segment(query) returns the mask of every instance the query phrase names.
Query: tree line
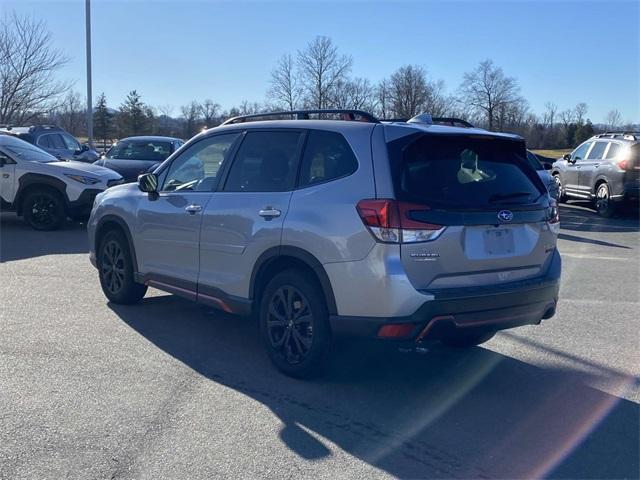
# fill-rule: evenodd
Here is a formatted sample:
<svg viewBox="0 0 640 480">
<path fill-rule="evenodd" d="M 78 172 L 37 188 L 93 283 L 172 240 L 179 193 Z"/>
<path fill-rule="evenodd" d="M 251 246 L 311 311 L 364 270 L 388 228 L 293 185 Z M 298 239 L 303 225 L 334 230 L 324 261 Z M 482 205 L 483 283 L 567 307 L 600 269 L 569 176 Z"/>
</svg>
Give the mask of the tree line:
<svg viewBox="0 0 640 480">
<path fill-rule="evenodd" d="M 633 129 L 634 125 L 623 125 L 620 113 L 614 109 L 609 112 L 603 125 L 594 126 L 588 116 L 588 104 L 580 103 L 573 108 L 560 111 L 555 103 L 549 101 L 541 115 L 534 113 L 523 96 L 517 78 L 508 75 L 489 58 L 464 74 L 461 82 L 453 91 L 448 91 L 443 80 L 433 78 L 422 65 L 403 65 L 375 84 L 366 78 L 352 75 L 354 62 L 352 57 L 341 52 L 329 37 L 318 36 L 300 50 L 282 55 L 275 64 L 267 80 L 265 99 L 260 102 L 246 100 L 228 109 L 211 99 L 194 100 L 177 108 L 171 105 L 152 106 L 144 102 L 139 90 L 132 90 L 117 108 L 111 108 L 104 93 L 97 98 L 94 115 L 94 136 L 97 143 L 134 135 L 153 134 L 189 138 L 204 128 L 210 128 L 233 116 L 279 110 L 340 108 L 369 111 L 382 119 L 407 119 L 424 112 L 440 117 L 462 118 L 482 128 L 517 133 L 524 137 L 531 148 L 570 148 L 591 136 L 600 129 Z M 70 60 L 63 53 L 53 48 L 50 34 L 42 21 L 13 14 L 4 16 L 0 21 L 0 124 L 56 123 L 77 136 L 86 136 L 86 100 L 67 83 L 56 81 L 54 73 Z"/>
</svg>

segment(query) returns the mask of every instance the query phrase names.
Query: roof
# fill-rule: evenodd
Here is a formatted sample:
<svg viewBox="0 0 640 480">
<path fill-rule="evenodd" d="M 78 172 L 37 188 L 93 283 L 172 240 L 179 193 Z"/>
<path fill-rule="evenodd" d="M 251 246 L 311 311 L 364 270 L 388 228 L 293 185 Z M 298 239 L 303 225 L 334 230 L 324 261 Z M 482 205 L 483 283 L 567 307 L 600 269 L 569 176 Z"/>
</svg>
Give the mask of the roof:
<svg viewBox="0 0 640 480">
<path fill-rule="evenodd" d="M 119 140 L 119 142 L 130 141 L 145 141 L 149 142 L 154 141 L 183 141 L 180 139 L 175 137 L 159 136 L 154 136 L 148 135 L 150 136 L 135 136 L 123 138 Z"/>
</svg>

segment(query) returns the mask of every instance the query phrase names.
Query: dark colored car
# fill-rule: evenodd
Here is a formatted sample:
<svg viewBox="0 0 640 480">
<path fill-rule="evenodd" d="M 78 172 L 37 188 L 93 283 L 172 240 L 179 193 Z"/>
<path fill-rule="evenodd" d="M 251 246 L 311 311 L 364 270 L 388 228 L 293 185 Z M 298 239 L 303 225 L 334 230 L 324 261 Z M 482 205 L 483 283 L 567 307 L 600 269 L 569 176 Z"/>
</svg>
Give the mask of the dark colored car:
<svg viewBox="0 0 640 480">
<path fill-rule="evenodd" d="M 108 150 L 95 164 L 109 168 L 122 175 L 126 183 L 135 182 L 140 174 L 152 171 L 185 143 L 178 138 L 159 136 L 137 136 L 123 139 Z"/>
<path fill-rule="evenodd" d="M 584 142 L 573 151 L 554 163 L 552 173 L 559 189 L 560 201 L 569 198 L 592 200 L 600 216 L 609 217 L 613 215 L 617 207 L 623 202 L 637 203 L 640 196 L 640 132 L 608 132 L 595 136 Z"/>
<path fill-rule="evenodd" d="M 3 126 L 0 131 L 14 136 L 20 139 L 37 146 L 60 160 L 76 161 L 92 163 L 99 158 L 99 154 L 86 144 L 81 144 L 77 139 L 60 127 L 52 125 L 35 125 L 30 127 L 10 126 Z"/>
</svg>

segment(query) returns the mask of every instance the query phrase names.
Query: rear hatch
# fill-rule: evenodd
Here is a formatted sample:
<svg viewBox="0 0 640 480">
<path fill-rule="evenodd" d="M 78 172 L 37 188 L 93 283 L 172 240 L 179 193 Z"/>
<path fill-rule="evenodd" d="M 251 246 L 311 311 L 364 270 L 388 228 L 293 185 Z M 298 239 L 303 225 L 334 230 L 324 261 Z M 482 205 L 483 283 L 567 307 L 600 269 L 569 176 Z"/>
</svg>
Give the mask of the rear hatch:
<svg viewBox="0 0 640 480">
<path fill-rule="evenodd" d="M 400 214 L 413 228 L 427 227 L 440 232 L 428 241 L 411 241 L 415 237 L 408 236 L 401 244 L 402 263 L 411 282 L 418 289 L 440 289 L 501 284 L 539 276 L 544 273 L 556 243 L 556 236 L 549 223 L 557 222 L 557 209 L 551 205 L 545 188 L 534 170 L 527 162 L 524 142 L 517 137 L 497 136 L 489 134 L 416 134 L 388 143 L 395 196 Z"/>
</svg>

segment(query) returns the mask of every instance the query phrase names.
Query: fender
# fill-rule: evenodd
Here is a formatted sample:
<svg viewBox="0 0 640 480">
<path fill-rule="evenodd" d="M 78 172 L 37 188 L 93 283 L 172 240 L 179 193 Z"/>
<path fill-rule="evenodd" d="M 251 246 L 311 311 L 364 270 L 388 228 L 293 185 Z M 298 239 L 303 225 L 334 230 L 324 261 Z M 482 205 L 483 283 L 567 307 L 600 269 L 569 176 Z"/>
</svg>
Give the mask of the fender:
<svg viewBox="0 0 640 480">
<path fill-rule="evenodd" d="M 335 298 L 329 278 L 323 266 L 319 260 L 309 252 L 298 247 L 283 245 L 278 247 L 272 247 L 261 254 L 258 258 L 255 264 L 251 275 L 249 291 L 249 298 L 253 299 L 254 297 L 257 278 L 263 268 L 268 266 L 269 263 L 281 257 L 292 257 L 302 262 L 314 271 L 319 281 L 325 297 L 330 316 L 337 314 L 337 310 Z"/>
<path fill-rule="evenodd" d="M 118 224 L 124 233 L 127 240 L 130 252 L 132 256 L 134 277 L 137 277 L 138 271 L 138 264 L 135 250 L 130 230 L 126 222 L 119 216 L 111 214 L 107 214 L 100 218 L 95 230 L 96 234 L 95 235 L 94 242 L 96 253 L 99 246 L 98 243 L 98 238 L 104 225 L 108 222 L 110 222 Z"/>
<path fill-rule="evenodd" d="M 55 177 L 44 174 L 36 173 L 27 173 L 19 177 L 18 182 L 18 187 L 13 202 L 19 215 L 21 212 L 21 206 L 22 196 L 26 188 L 34 184 L 50 186 L 59 192 L 63 197 L 65 202 L 65 206 L 69 207 L 69 200 L 66 191 L 67 186 L 65 182 Z"/>
</svg>

